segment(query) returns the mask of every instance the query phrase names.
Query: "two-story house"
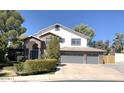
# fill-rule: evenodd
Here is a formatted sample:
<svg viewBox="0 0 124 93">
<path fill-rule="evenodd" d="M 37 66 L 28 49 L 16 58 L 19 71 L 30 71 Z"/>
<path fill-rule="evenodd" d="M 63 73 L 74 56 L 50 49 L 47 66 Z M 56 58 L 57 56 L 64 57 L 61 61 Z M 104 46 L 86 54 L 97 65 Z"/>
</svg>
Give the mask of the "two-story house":
<svg viewBox="0 0 124 93">
<path fill-rule="evenodd" d="M 84 35 L 73 30 L 60 24 L 55 24 L 53 25 L 48 27 L 40 30 L 40 31 L 29 37 L 25 39 L 25 57 L 26 55 L 28 59 L 40 59 L 43 52 L 49 42 L 50 42 L 51 36 L 56 36 L 60 38 L 60 47 L 61 59 L 61 63 L 87 63 L 91 64 L 100 63 L 99 55 L 103 54 L 104 50 L 88 47 L 87 43 L 89 38 L 88 36 Z"/>
</svg>

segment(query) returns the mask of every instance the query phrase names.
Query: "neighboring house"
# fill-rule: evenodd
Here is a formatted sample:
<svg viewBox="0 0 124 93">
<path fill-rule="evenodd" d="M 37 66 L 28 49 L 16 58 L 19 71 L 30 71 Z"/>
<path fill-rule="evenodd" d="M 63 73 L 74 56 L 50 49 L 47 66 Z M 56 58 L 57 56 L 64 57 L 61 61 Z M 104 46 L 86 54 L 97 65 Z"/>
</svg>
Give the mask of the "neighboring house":
<svg viewBox="0 0 124 93">
<path fill-rule="evenodd" d="M 104 51 L 104 50 L 88 47 L 87 42 L 89 38 L 89 37 L 75 31 L 71 29 L 60 24 L 55 24 L 53 25 L 43 29 L 31 36 L 25 39 L 25 47 L 26 51 L 25 52 L 25 56 L 29 59 L 40 59 L 42 54 L 43 54 L 44 50 L 49 42 L 50 42 L 51 36 L 56 36 L 60 38 L 60 47 L 61 59 L 61 63 L 92 63 L 92 64 L 96 63 L 100 63 L 99 55 L 102 55 Z"/>
</svg>

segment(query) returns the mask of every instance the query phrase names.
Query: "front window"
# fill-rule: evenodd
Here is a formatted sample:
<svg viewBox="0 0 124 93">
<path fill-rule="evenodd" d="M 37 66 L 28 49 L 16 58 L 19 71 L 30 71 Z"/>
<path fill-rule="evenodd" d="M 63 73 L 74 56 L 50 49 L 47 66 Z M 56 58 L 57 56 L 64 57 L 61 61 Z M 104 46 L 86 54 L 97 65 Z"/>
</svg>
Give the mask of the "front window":
<svg viewBox="0 0 124 93">
<path fill-rule="evenodd" d="M 72 38 L 71 41 L 71 45 L 79 45 L 77 46 L 81 45 L 81 39 L 79 38 Z"/>
</svg>

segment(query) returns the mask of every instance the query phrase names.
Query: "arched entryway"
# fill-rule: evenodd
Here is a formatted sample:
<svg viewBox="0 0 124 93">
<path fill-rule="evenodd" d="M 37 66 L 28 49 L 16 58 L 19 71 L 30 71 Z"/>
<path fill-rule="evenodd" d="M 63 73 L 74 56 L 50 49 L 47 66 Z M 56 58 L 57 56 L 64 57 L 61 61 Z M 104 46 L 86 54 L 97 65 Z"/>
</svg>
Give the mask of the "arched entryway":
<svg viewBox="0 0 124 93">
<path fill-rule="evenodd" d="M 25 52 L 25 58 L 30 59 L 41 59 L 41 55 L 43 52 L 44 46 L 43 42 L 39 39 L 35 37 L 31 36 L 31 37 L 26 38 L 24 42 L 25 47 L 25 51 L 26 49 L 28 50 L 26 51 Z"/>
</svg>

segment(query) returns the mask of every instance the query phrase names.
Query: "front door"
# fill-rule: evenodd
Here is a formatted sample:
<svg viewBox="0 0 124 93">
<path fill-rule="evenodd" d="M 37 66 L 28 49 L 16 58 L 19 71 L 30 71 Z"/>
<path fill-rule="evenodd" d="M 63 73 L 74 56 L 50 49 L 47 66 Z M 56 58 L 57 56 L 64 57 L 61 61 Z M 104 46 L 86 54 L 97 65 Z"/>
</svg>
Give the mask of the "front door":
<svg viewBox="0 0 124 93">
<path fill-rule="evenodd" d="M 38 59 L 38 49 L 35 49 L 31 50 L 31 57 L 30 55 L 31 59 Z"/>
</svg>

